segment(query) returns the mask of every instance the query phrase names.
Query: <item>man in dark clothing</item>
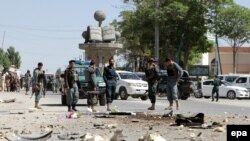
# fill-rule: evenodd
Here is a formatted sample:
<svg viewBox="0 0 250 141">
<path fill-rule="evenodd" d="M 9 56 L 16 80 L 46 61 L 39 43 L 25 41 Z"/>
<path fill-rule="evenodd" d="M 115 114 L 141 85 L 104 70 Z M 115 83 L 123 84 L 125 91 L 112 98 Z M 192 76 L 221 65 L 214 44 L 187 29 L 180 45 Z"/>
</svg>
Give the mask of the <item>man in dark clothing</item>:
<svg viewBox="0 0 250 141">
<path fill-rule="evenodd" d="M 96 91 L 97 85 L 97 80 L 95 70 L 96 72 L 96 68 L 94 60 L 91 60 L 90 65 L 88 68 L 88 73 L 86 79 L 89 83 L 88 88 L 89 91 Z M 91 105 L 92 112 L 97 112 L 97 111 L 94 107 L 97 103 L 97 95 L 95 94 L 88 94 L 88 102 L 87 102 L 90 107 Z"/>
<path fill-rule="evenodd" d="M 116 73 L 114 67 L 114 59 L 112 58 L 109 59 L 109 64 L 108 66 L 104 68 L 103 77 L 106 84 L 106 91 L 107 107 L 107 111 L 111 111 L 111 103 L 112 103 L 115 96 L 115 92 L 116 88 L 117 80 L 118 75 Z"/>
<path fill-rule="evenodd" d="M 182 68 L 175 62 L 171 60 L 173 59 L 168 58 L 166 59 L 167 71 L 167 76 L 168 74 L 167 83 L 167 96 L 169 103 L 169 107 L 166 108 L 166 110 L 172 110 L 173 105 L 173 101 L 177 102 L 176 103 L 176 107 L 177 111 L 179 109 L 178 94 L 177 84 L 183 73 L 183 72 Z"/>
<path fill-rule="evenodd" d="M 65 71 L 64 79 L 65 83 L 66 91 L 67 94 L 66 94 L 68 109 L 69 112 L 76 111 L 77 111 L 76 106 L 77 103 L 79 98 L 78 85 L 77 86 L 78 77 L 77 72 L 74 70 L 75 62 L 74 60 L 70 60 L 69 62 L 69 66 Z"/>
<path fill-rule="evenodd" d="M 148 61 L 148 65 L 146 70 L 145 73 L 148 84 L 148 95 L 150 100 L 152 104 L 152 106 L 147 109 L 150 110 L 155 110 L 156 97 L 158 81 L 159 77 L 158 71 L 159 72 L 158 68 L 156 64 L 154 64 L 154 59 L 152 58 L 151 57 Z"/>
<path fill-rule="evenodd" d="M 216 102 L 218 102 L 219 98 L 219 86 L 221 85 L 221 81 L 219 77 L 216 75 L 215 76 L 213 83 L 212 96 L 212 101 L 214 101 L 214 95 L 216 92 Z"/>
</svg>

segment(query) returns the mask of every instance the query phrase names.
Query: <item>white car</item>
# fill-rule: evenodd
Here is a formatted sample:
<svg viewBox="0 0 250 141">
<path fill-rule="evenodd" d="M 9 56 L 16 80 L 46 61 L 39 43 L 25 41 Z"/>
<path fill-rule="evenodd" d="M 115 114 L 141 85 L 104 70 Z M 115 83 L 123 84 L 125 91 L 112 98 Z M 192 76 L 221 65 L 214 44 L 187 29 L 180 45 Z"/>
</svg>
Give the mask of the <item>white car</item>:
<svg viewBox="0 0 250 141">
<path fill-rule="evenodd" d="M 232 84 L 226 81 L 222 81 L 221 87 L 220 85 L 219 88 L 219 96 L 222 97 L 226 97 L 230 99 L 241 98 L 249 98 L 249 91 L 245 88 L 237 86 L 232 86 Z M 210 98 L 212 94 L 213 84 L 213 80 L 206 80 L 202 82 L 202 93 L 205 98 Z M 216 97 L 216 94 L 215 95 Z"/>
<path fill-rule="evenodd" d="M 117 96 L 116 97 L 116 98 L 120 96 L 121 99 L 123 100 L 127 100 L 128 96 L 132 96 L 134 98 L 139 98 L 139 97 L 143 100 L 147 100 L 148 96 L 147 97 L 148 84 L 147 82 L 140 79 L 135 73 L 127 71 L 116 71 L 116 72 L 118 76 L 116 91 Z"/>
</svg>

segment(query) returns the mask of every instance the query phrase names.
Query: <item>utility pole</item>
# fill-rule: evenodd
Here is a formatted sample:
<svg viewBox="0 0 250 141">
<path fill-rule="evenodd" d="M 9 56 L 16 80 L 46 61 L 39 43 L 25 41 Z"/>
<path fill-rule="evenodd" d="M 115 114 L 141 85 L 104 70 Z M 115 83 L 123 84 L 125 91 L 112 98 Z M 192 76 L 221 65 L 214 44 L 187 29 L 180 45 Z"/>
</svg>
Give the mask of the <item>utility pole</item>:
<svg viewBox="0 0 250 141">
<path fill-rule="evenodd" d="M 2 47 L 1 45 L 2 49 L 3 50 L 4 50 L 4 46 L 5 34 L 5 30 L 4 32 L 2 42 Z"/>
<path fill-rule="evenodd" d="M 155 20 L 155 41 L 154 54 L 155 62 L 156 60 L 158 64 L 159 62 L 158 63 L 159 58 L 159 24 L 156 18 Z M 155 0 L 156 6 L 156 10 L 158 10 L 160 5 L 160 4 L 159 0 Z"/>
</svg>

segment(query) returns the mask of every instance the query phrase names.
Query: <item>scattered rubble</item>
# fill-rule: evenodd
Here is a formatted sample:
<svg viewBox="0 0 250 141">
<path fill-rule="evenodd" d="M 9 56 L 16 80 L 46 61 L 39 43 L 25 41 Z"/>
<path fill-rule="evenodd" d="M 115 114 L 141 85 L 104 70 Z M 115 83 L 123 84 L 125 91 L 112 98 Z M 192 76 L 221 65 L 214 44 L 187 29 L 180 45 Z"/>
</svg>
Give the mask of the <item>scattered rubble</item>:
<svg viewBox="0 0 250 141">
<path fill-rule="evenodd" d="M 166 139 L 165 139 L 160 135 L 157 133 L 147 133 L 147 134 L 140 138 L 139 141 L 166 141 Z"/>
</svg>

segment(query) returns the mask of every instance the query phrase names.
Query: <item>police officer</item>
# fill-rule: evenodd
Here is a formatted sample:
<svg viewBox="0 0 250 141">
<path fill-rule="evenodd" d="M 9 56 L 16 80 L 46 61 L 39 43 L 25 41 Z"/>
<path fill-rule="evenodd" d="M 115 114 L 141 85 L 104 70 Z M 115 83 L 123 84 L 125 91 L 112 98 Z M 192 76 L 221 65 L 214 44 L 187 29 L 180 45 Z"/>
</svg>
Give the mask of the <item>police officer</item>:
<svg viewBox="0 0 250 141">
<path fill-rule="evenodd" d="M 75 60 L 70 60 L 69 62 L 69 66 L 65 71 L 64 77 L 66 92 L 66 96 L 67 100 L 68 110 L 69 112 L 76 111 L 77 111 L 76 106 L 77 103 L 79 98 L 79 94 L 77 82 L 78 81 L 78 77 L 77 73 L 74 69 L 75 64 Z"/>
<path fill-rule="evenodd" d="M 91 60 L 90 65 L 88 68 L 88 74 L 85 76 L 87 76 L 86 79 L 88 82 L 89 83 L 88 88 L 89 91 L 96 91 L 97 89 L 97 80 L 95 71 L 96 71 L 95 61 L 93 60 Z M 95 94 L 88 94 L 88 105 L 91 106 L 92 112 L 97 112 L 97 111 L 94 106 L 95 106 L 95 105 L 97 102 L 97 95 Z"/>
<path fill-rule="evenodd" d="M 176 107 L 177 111 L 179 109 L 178 94 L 177 83 L 181 77 L 183 73 L 183 72 L 182 68 L 175 62 L 171 60 L 173 59 L 167 58 L 166 59 L 167 73 L 168 77 L 167 80 L 167 96 L 169 103 L 169 107 L 166 108 L 166 110 L 172 110 L 173 105 L 173 101 L 177 102 L 176 103 Z"/>
<path fill-rule="evenodd" d="M 157 91 L 158 80 L 159 78 L 158 71 L 159 73 L 158 68 L 156 64 L 154 64 L 154 59 L 152 58 L 151 57 L 148 61 L 147 69 L 146 69 L 145 73 L 148 84 L 148 95 L 150 100 L 152 104 L 152 106 L 147 109 L 149 110 L 155 110 L 156 95 Z"/>
<path fill-rule="evenodd" d="M 104 68 L 103 77 L 106 84 L 106 93 L 107 107 L 107 111 L 111 111 L 111 103 L 112 103 L 115 96 L 116 85 L 117 81 L 117 77 L 118 77 L 115 71 L 114 66 L 114 59 L 112 58 L 109 59 L 109 64 L 108 66 Z"/>
<path fill-rule="evenodd" d="M 219 86 L 221 85 L 221 81 L 219 77 L 216 75 L 215 76 L 213 83 L 212 96 L 212 101 L 214 101 L 214 95 L 216 92 L 216 102 L 218 102 L 219 98 Z"/>
<path fill-rule="evenodd" d="M 33 75 L 33 84 L 32 88 L 34 93 L 35 93 L 35 108 L 40 109 L 41 109 L 41 106 L 40 108 L 39 103 L 41 96 L 42 91 L 44 86 L 43 85 L 44 77 L 45 77 L 42 70 L 43 64 L 44 63 L 39 62 L 38 65 L 38 67 L 34 70 Z"/>
<path fill-rule="evenodd" d="M 24 76 L 25 80 L 25 87 L 26 93 L 25 94 L 27 95 L 29 90 L 30 90 L 31 77 L 30 70 L 27 70 L 26 74 L 25 72 L 25 78 Z"/>
</svg>

